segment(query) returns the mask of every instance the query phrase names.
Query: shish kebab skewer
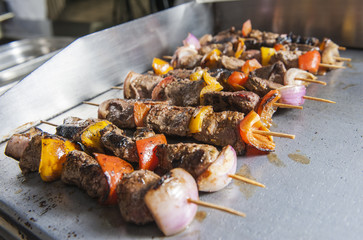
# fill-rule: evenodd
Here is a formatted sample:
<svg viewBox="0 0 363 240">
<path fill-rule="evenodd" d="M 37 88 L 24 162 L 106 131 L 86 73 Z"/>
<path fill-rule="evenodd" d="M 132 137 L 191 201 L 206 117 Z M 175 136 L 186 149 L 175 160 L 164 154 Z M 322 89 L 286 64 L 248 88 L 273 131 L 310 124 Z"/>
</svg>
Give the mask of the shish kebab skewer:
<svg viewBox="0 0 363 240">
<path fill-rule="evenodd" d="M 164 172 L 168 171 L 173 167 L 179 167 L 183 168 L 192 174 L 197 179 L 199 190 L 208 192 L 217 191 L 229 184 L 231 178 L 265 188 L 263 184 L 236 174 L 235 175 L 237 161 L 235 152 L 233 148 L 229 146 L 224 148 L 220 152 L 214 147 L 203 144 L 166 144 L 166 141 L 162 144 L 157 145 L 155 140 L 157 135 L 150 129 L 142 128 L 137 129 L 134 137 L 135 141 L 129 140 L 127 146 L 122 145 L 117 147 L 117 143 L 110 144 L 110 139 L 124 142 L 125 136 L 114 133 L 110 135 L 100 128 L 98 130 L 90 125 L 82 132 L 87 132 L 91 127 L 94 135 L 98 135 L 97 132 L 102 133 L 99 139 L 93 138 L 92 141 L 103 143 L 104 147 L 108 147 L 116 156 L 125 157 L 125 153 L 120 156 L 120 152 L 132 152 L 134 150 L 138 151 L 139 163 L 139 167 L 145 169 L 153 170 L 157 167 Z M 68 124 L 57 125 L 44 121 L 41 122 L 57 127 L 57 134 L 66 134 L 67 128 L 72 131 L 73 127 Z M 151 153 L 142 149 L 155 148 L 156 153 Z M 124 149 L 131 146 L 130 151 Z M 150 154 L 156 154 L 156 156 L 150 156 Z M 154 160 L 156 163 L 149 163 Z M 98 145 L 99 143 L 93 144 Z"/>
<path fill-rule="evenodd" d="M 149 105 L 136 100 L 114 99 L 104 101 L 99 107 L 97 116 L 101 119 L 106 119 L 115 124 L 121 128 L 132 128 L 136 126 L 145 126 L 163 134 L 185 137 L 192 137 L 199 141 L 217 146 L 222 146 L 231 145 L 236 151 L 239 156 L 244 153 L 246 143 L 254 147 L 263 151 L 274 151 L 275 145 L 271 135 L 294 139 L 294 135 L 270 132 L 262 123 L 259 116 L 252 110 L 245 118 L 243 113 L 230 111 L 218 112 L 213 112 L 213 108 L 206 106 L 201 108 L 185 107 L 180 107 L 161 104 Z M 265 131 L 262 136 L 261 132 L 254 132 L 254 130 L 261 130 Z M 127 116 L 128 121 L 125 121 L 122 116 Z"/>
</svg>

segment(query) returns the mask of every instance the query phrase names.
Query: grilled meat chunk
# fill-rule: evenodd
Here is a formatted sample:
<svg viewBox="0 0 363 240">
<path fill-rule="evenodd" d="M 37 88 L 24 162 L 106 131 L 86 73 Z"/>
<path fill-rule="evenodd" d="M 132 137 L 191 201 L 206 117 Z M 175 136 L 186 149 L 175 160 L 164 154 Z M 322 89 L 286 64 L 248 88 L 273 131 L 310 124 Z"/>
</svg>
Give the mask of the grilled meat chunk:
<svg viewBox="0 0 363 240">
<path fill-rule="evenodd" d="M 165 100 L 169 101 L 171 105 L 180 106 L 198 106 L 200 102 L 200 93 L 205 85 L 204 80 L 194 81 L 187 79 L 177 79 L 173 77 L 169 77 L 171 81 L 164 88 L 159 91 L 157 96 L 155 96 L 155 100 Z"/>
<path fill-rule="evenodd" d="M 255 93 L 248 91 L 224 92 L 220 92 L 208 92 L 204 94 L 204 105 L 209 105 L 213 106 L 214 111 L 219 112 L 228 110 L 231 111 L 236 111 L 248 114 L 250 111 L 255 109 L 261 98 Z"/>
<path fill-rule="evenodd" d="M 286 69 L 284 65 L 281 61 L 278 61 L 273 64 L 257 69 L 254 72 L 254 76 L 264 79 L 283 85 L 284 81 L 284 77 L 286 72 Z"/>
<path fill-rule="evenodd" d="M 43 133 L 41 129 L 35 128 L 31 128 L 27 133 L 21 134 L 14 134 L 8 141 L 5 150 L 5 155 L 6 155 L 19 161 L 23 155 L 23 154 L 25 150 L 29 145 L 29 143 L 34 136 L 39 135 Z"/>
<path fill-rule="evenodd" d="M 151 137 L 155 135 L 155 133 L 152 129 L 144 127 L 138 127 L 134 133 L 133 138 L 135 141 L 138 140 Z"/>
<path fill-rule="evenodd" d="M 217 146 L 222 146 L 231 145 L 236 151 L 237 155 L 243 155 L 245 148 L 245 144 L 241 138 L 239 133 L 238 128 L 240 122 L 243 118 L 245 114 L 238 112 L 225 111 L 221 112 L 216 112 L 207 116 L 203 120 L 202 128 L 201 132 L 193 134 L 194 138 L 202 142 L 209 143 L 213 144 Z"/>
<path fill-rule="evenodd" d="M 180 143 L 176 144 L 167 144 L 158 145 L 156 149 L 156 154 L 159 160 L 159 167 L 165 172 L 169 171 L 174 168 L 183 168 L 188 172 L 195 178 L 201 175 L 216 159 L 219 153 L 219 151 L 214 147 L 210 145 L 190 143 Z"/>
<path fill-rule="evenodd" d="M 277 63 L 275 62 L 281 61 L 285 65 L 286 69 L 294 68 L 298 68 L 298 60 L 299 56 L 303 54 L 303 52 L 299 50 L 294 50 L 296 51 L 279 51 L 271 57 L 270 62 L 270 64 Z"/>
<path fill-rule="evenodd" d="M 146 127 L 148 127 L 156 131 L 169 135 L 184 136 L 190 136 L 189 129 L 189 123 L 194 113 L 195 108 L 189 107 L 180 107 L 164 105 L 153 105 L 150 109 L 144 121 Z"/>
<path fill-rule="evenodd" d="M 134 104 L 136 100 L 129 100 L 125 101 L 124 99 L 111 99 L 105 101 L 101 103 L 98 109 L 98 118 L 103 119 L 105 119 L 111 122 L 120 128 L 133 128 L 135 127 L 134 116 Z"/>
<path fill-rule="evenodd" d="M 244 60 L 238 59 L 234 57 L 230 57 L 223 55 L 221 58 L 221 63 L 223 67 L 229 70 L 240 70 L 243 65 L 245 62 Z"/>
<path fill-rule="evenodd" d="M 107 198 L 109 190 L 109 185 L 107 179 L 102 170 L 101 167 L 95 159 L 84 152 L 78 150 L 74 150 L 68 154 L 62 170 L 61 179 L 65 184 L 75 185 L 81 189 L 85 190 L 90 197 L 99 199 L 101 202 Z"/>
<path fill-rule="evenodd" d="M 245 85 L 244 85 L 247 90 L 254 92 L 260 96 L 261 97 L 265 96 L 269 91 L 277 89 L 283 86 L 281 84 L 270 81 L 266 79 L 262 79 L 262 78 L 256 76 L 254 72 L 251 72 L 247 81 Z"/>
<path fill-rule="evenodd" d="M 127 99 L 140 99 L 151 98 L 151 93 L 154 88 L 163 78 L 159 76 L 155 75 L 145 74 L 146 75 L 136 73 L 131 71 L 132 72 L 129 72 L 124 81 L 124 97 Z"/>
<path fill-rule="evenodd" d="M 151 214 L 144 201 L 144 197 L 147 191 L 155 185 L 160 179 L 158 175 L 151 171 L 145 170 L 137 170 L 133 172 L 128 174 L 124 174 L 123 178 L 119 182 L 116 189 L 118 198 L 118 205 L 122 216 L 124 220 L 140 225 L 148 223 L 153 222 L 153 218 Z"/>
<path fill-rule="evenodd" d="M 254 49 L 251 49 L 244 51 L 242 54 L 241 58 L 244 60 L 256 59 L 259 62 L 261 62 L 261 54 L 260 50 Z"/>
<path fill-rule="evenodd" d="M 172 69 L 174 70 L 170 70 L 167 74 L 163 75 L 164 78 L 170 76 L 172 76 L 178 79 L 184 79 L 188 78 L 189 80 L 190 75 L 195 71 L 188 69 Z"/>
<path fill-rule="evenodd" d="M 199 65 L 203 56 L 199 54 L 198 55 L 198 51 L 192 48 L 183 46 L 184 47 L 179 47 L 175 52 L 171 61 L 171 65 L 175 68 L 192 69 Z"/>
<path fill-rule="evenodd" d="M 76 141 L 79 141 L 80 135 L 84 129 L 91 125 L 102 120 L 93 118 L 86 119 L 82 119 L 75 117 L 68 117 L 64 119 L 63 124 L 60 125 L 56 127 L 56 135 L 61 136 L 68 139 Z"/>
<path fill-rule="evenodd" d="M 101 138 L 101 142 L 105 148 L 106 148 L 112 152 L 116 156 L 127 161 L 132 162 L 138 162 L 139 160 L 138 158 L 136 145 L 135 141 L 131 138 L 123 134 L 123 131 L 117 128 L 115 128 L 103 134 Z"/>
</svg>

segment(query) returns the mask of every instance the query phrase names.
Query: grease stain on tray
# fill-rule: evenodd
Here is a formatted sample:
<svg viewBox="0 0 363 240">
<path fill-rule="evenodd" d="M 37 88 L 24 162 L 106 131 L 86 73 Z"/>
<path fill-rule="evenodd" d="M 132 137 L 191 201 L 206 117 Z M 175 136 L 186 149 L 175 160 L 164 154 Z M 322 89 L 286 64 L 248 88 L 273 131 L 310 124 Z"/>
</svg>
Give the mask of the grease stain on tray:
<svg viewBox="0 0 363 240">
<path fill-rule="evenodd" d="M 207 214 L 205 211 L 198 211 L 196 214 L 195 219 L 199 221 L 200 222 L 201 222 L 206 218 Z"/>
<path fill-rule="evenodd" d="M 256 190 L 257 186 L 252 185 L 244 182 L 242 181 L 234 181 L 234 184 L 238 186 L 240 191 L 244 194 L 245 198 L 248 199 L 251 197 L 252 197 Z M 253 180 L 257 180 L 251 175 L 251 173 L 250 169 L 248 165 L 244 164 L 236 173 L 236 175 L 239 175 Z"/>
<path fill-rule="evenodd" d="M 306 156 L 302 154 L 296 153 L 290 153 L 292 154 L 288 154 L 288 157 L 294 161 L 302 164 L 310 164 L 310 159 Z"/>
<path fill-rule="evenodd" d="M 277 155 L 276 153 L 269 153 L 267 156 L 268 159 L 270 163 L 271 163 L 278 167 L 284 167 L 286 166 Z"/>
</svg>

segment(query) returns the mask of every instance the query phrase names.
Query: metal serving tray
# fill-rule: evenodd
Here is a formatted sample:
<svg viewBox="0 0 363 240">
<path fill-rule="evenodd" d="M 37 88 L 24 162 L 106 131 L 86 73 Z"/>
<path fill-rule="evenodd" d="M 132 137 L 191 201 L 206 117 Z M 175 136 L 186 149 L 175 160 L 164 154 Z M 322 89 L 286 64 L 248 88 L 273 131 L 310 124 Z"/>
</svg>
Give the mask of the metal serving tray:
<svg viewBox="0 0 363 240">
<path fill-rule="evenodd" d="M 304 110 L 279 110 L 274 116 L 273 131 L 295 134 L 296 140 L 276 139 L 276 153 L 268 155 L 238 157 L 238 173 L 254 178 L 268 186 L 263 189 L 234 181 L 222 191 L 210 194 L 201 194 L 201 200 L 224 205 L 245 212 L 248 216 L 244 218 L 200 207 L 196 218 L 187 229 L 170 239 L 360 239 L 363 235 L 363 187 L 363 130 L 361 126 L 363 94 L 362 74 L 363 64 L 362 50 L 348 50 L 342 56 L 353 58 L 347 69 L 333 71 L 318 79 L 328 82 L 327 86 L 309 85 L 307 95 L 334 100 L 338 104 L 329 104 L 305 101 Z M 109 88 L 120 83 L 128 71 L 144 72 L 148 70 L 153 57 L 171 54 L 190 31 L 199 37 L 206 33 L 220 30 L 218 26 L 229 27 L 224 24 L 234 18 L 225 12 L 228 8 L 235 14 L 238 5 L 240 12 L 236 26 L 245 19 L 243 9 L 252 9 L 252 3 L 243 1 L 239 3 L 213 4 L 200 5 L 193 3 L 184 4 L 148 17 L 115 27 L 78 39 L 0 97 L 0 117 L 1 121 L 0 136 L 4 139 L 18 126 L 31 121 L 36 123 L 43 118 L 59 125 L 66 116 L 76 116 L 84 118 L 97 116 L 95 107 L 79 104 L 87 99 L 99 103 L 107 98 L 122 97 L 122 92 Z M 125 223 L 116 207 L 101 206 L 76 187 L 67 186 L 60 182 L 43 183 L 36 173 L 25 178 L 21 174 L 17 162 L 3 155 L 5 142 L 0 145 L 0 180 L 0 215 L 30 238 L 49 239 L 138 239 L 163 238 L 162 234 L 154 224 L 141 227 Z M 273 1 L 272 5 L 264 6 L 265 1 L 255 1 L 255 11 L 264 10 L 268 19 L 282 1 Z M 39 125 L 43 130 L 53 133 L 54 127 Z M 258 23 L 260 16 L 252 17 L 248 11 L 253 23 Z M 263 24 L 254 24 L 256 28 L 263 29 Z"/>
</svg>

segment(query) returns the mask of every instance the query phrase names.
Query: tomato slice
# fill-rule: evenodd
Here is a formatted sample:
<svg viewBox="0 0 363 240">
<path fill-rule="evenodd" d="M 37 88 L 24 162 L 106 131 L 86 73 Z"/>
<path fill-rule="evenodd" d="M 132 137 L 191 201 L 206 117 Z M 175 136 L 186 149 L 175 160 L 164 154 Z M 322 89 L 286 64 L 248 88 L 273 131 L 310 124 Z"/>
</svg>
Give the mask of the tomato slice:
<svg viewBox="0 0 363 240">
<path fill-rule="evenodd" d="M 274 151 L 275 147 L 275 143 L 273 141 L 273 137 L 252 132 L 255 130 L 269 131 L 263 124 L 260 119 L 260 117 L 256 112 L 252 110 L 240 123 L 239 126 L 240 135 L 244 142 L 262 151 Z"/>
<path fill-rule="evenodd" d="M 158 166 L 159 161 L 155 153 L 155 149 L 157 145 L 163 144 L 167 144 L 167 141 L 164 134 L 158 134 L 156 135 L 151 137 L 138 140 L 136 140 L 136 145 L 138 153 L 139 159 L 139 167 L 140 169 L 153 170 Z"/>
<path fill-rule="evenodd" d="M 242 29 L 242 35 L 243 37 L 247 37 L 250 33 L 252 31 L 252 27 L 251 20 L 250 19 L 246 20 L 243 24 Z"/>
<path fill-rule="evenodd" d="M 308 71 L 314 74 L 316 74 L 319 68 L 319 65 L 321 61 L 321 56 L 319 52 L 320 51 L 314 50 L 312 51 L 306 52 L 306 53 L 300 56 L 299 57 L 298 61 L 299 67 L 300 69 Z"/>
<path fill-rule="evenodd" d="M 228 77 L 227 82 L 228 84 L 233 87 L 234 90 L 240 90 L 244 89 L 243 85 L 247 82 L 248 78 L 248 75 L 242 72 L 235 71 Z"/>
<path fill-rule="evenodd" d="M 278 108 L 273 105 L 281 98 L 281 94 L 276 90 L 272 90 L 266 94 L 262 99 L 258 107 L 257 112 L 261 119 L 261 122 L 268 128 L 270 128 L 272 124 L 272 116 Z"/>
<path fill-rule="evenodd" d="M 113 205 L 113 204 L 117 204 L 117 199 L 116 188 L 118 181 L 122 178 L 125 173 L 130 173 L 134 171 L 134 170 L 131 164 L 120 158 L 103 154 L 98 153 L 94 153 L 95 157 L 102 169 L 107 178 L 110 189 L 108 197 L 102 204 Z"/>
</svg>

